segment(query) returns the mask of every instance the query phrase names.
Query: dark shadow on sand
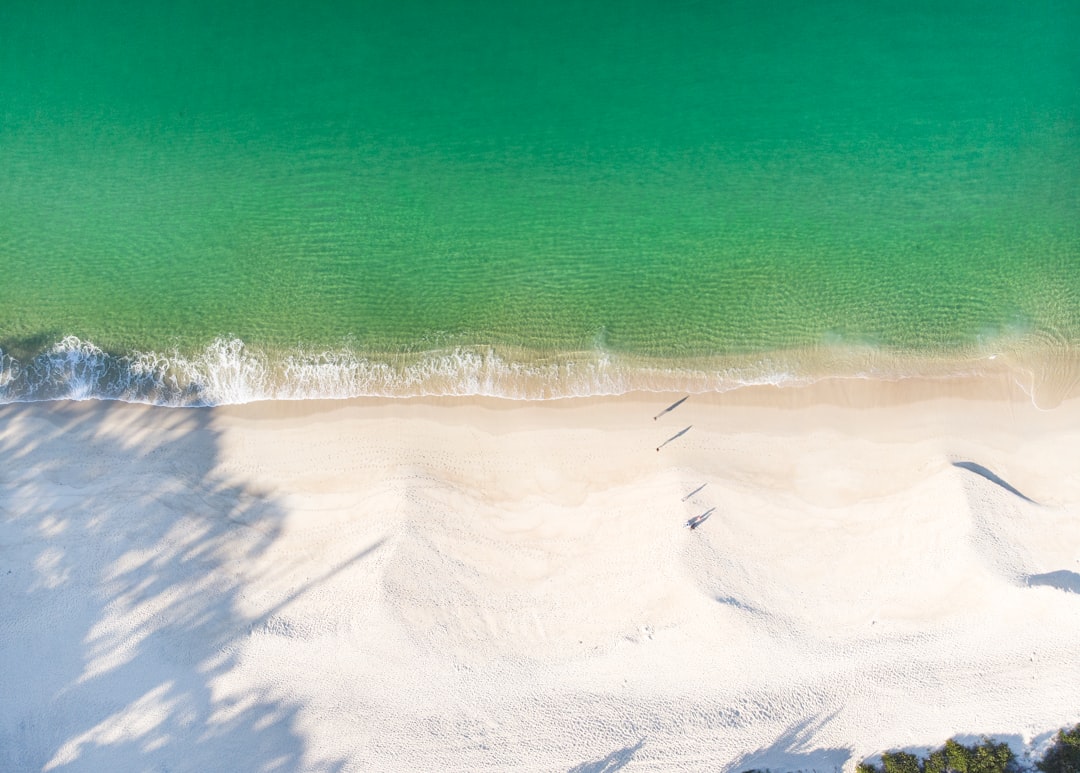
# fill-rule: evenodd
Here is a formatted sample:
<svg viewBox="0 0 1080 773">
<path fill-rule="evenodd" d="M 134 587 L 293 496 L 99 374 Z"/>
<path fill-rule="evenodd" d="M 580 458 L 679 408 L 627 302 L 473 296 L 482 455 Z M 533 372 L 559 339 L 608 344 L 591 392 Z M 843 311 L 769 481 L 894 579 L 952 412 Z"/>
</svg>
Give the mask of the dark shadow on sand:
<svg viewBox="0 0 1080 773">
<path fill-rule="evenodd" d="M 979 464 L 969 461 L 952 462 L 954 467 L 965 469 L 978 475 L 1022 499 L 1033 504 L 1039 504 L 1021 492 L 987 468 Z"/>
<path fill-rule="evenodd" d="M 598 760 L 582 763 L 569 769 L 568 773 L 613 773 L 622 769 L 632 761 L 632 759 L 643 746 L 645 739 L 643 738 L 633 745 L 617 750 Z"/>
<path fill-rule="evenodd" d="M 670 405 L 659 413 L 654 416 L 654 420 L 658 420 L 662 416 L 674 410 L 684 403 L 685 401 L 689 399 L 689 394 Z"/>
<path fill-rule="evenodd" d="M 692 425 L 690 425 L 678 432 L 674 435 L 670 437 L 658 446 L 656 449 L 657 453 L 663 448 L 673 441 L 681 437 L 687 433 L 692 427 Z"/>
<path fill-rule="evenodd" d="M 208 409 L 152 409 L 152 414 L 127 407 L 90 402 L 0 406 L 0 591 L 5 599 L 6 626 L 0 626 L 0 684 L 5 684 L 5 710 L 0 717 L 0 770 L 162 770 L 341 771 L 345 761 L 312 757 L 297 717 L 301 706 L 269 688 L 243 688 L 244 681 L 229 682 L 248 634 L 266 617 L 250 613 L 242 597 L 260 559 L 280 536 L 285 511 L 273 497 L 222 477 L 218 470 L 219 440 Z M 356 560 L 360 555 L 311 582 L 317 584 Z"/>
<path fill-rule="evenodd" d="M 739 599 L 733 596 L 718 596 L 714 599 L 717 603 L 731 607 L 740 611 L 755 615 L 763 615 L 762 610 Z"/>
<path fill-rule="evenodd" d="M 1034 575 L 1028 575 L 1025 579 L 1027 585 L 1032 587 L 1043 586 L 1052 587 L 1063 591 L 1080 594 L 1080 574 L 1065 569 L 1052 572 Z"/>
<path fill-rule="evenodd" d="M 725 769 L 734 773 L 754 770 L 815 771 L 839 773 L 851 756 L 851 750 L 838 748 L 805 748 L 805 741 L 816 733 L 832 716 L 828 715 L 821 718 L 808 718 L 790 727 L 769 746 L 747 754 Z"/>
</svg>

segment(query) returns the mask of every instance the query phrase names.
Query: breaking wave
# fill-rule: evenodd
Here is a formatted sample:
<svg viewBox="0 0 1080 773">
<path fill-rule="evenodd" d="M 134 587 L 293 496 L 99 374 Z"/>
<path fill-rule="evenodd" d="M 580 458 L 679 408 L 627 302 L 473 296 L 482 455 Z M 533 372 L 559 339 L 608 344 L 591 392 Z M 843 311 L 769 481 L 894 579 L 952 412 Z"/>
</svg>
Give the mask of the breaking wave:
<svg viewBox="0 0 1080 773">
<path fill-rule="evenodd" d="M 106 352 L 94 344 L 70 335 L 24 363 L 0 349 L 0 403 L 100 399 L 173 406 L 211 406 L 269 400 L 337 399 L 360 397 L 484 396 L 526 400 L 615 395 L 638 391 L 721 392 L 752 385 L 795 386 L 830 377 L 900 379 L 914 376 L 936 378 L 978 375 L 987 372 L 1005 373 L 1034 396 L 1039 374 L 1017 358 L 984 351 L 945 359 L 901 357 L 872 348 L 826 346 L 818 349 L 674 362 L 619 356 L 602 350 L 574 353 L 549 354 L 482 347 L 459 347 L 438 351 L 368 355 L 348 349 L 273 352 L 253 347 L 238 339 L 218 339 L 197 353 L 135 351 L 119 354 Z M 1080 366 L 1067 366 L 1063 386 L 1071 394 L 1080 382 Z"/>
</svg>

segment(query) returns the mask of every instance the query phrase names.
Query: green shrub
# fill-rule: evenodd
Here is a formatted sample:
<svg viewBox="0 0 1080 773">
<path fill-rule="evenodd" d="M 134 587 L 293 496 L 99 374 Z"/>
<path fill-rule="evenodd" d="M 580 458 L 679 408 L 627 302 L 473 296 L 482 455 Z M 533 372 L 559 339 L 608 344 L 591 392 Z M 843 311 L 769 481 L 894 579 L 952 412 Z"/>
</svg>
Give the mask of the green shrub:
<svg viewBox="0 0 1080 773">
<path fill-rule="evenodd" d="M 857 765 L 857 773 L 1017 773 L 1018 766 L 1014 754 L 1006 743 L 996 743 L 987 739 L 973 746 L 965 746 L 950 738 L 942 748 L 931 752 L 925 760 L 906 752 L 887 752 L 882 755 L 882 764 L 880 768 L 864 761 Z M 1067 769 L 1057 769 L 1043 773 L 1080 773 L 1080 768 Z"/>
<path fill-rule="evenodd" d="M 981 743 L 971 746 L 965 746 L 952 739 L 946 741 L 943 747 L 931 752 L 924 760 L 906 752 L 883 752 L 881 767 L 865 761 L 859 762 L 856 767 L 856 773 L 1019 773 L 1020 767 L 1014 754 L 1007 744 L 994 742 L 985 737 Z M 1058 732 L 1053 743 L 1042 760 L 1035 765 L 1041 773 L 1080 773 L 1080 723 L 1070 729 L 1063 729 Z"/>
<path fill-rule="evenodd" d="M 1053 744 L 1037 766 L 1044 773 L 1080 773 L 1080 723 L 1071 729 L 1064 729 L 1059 731 Z"/>
<path fill-rule="evenodd" d="M 885 773 L 922 773 L 922 767 L 919 760 L 915 755 L 905 752 L 888 752 L 882 755 L 882 766 Z"/>
<path fill-rule="evenodd" d="M 1017 768 L 1015 755 L 1007 744 L 994 742 L 985 738 L 982 743 L 972 746 L 965 746 L 951 739 L 942 748 L 931 753 L 924 763 L 924 773 L 1013 773 Z"/>
</svg>

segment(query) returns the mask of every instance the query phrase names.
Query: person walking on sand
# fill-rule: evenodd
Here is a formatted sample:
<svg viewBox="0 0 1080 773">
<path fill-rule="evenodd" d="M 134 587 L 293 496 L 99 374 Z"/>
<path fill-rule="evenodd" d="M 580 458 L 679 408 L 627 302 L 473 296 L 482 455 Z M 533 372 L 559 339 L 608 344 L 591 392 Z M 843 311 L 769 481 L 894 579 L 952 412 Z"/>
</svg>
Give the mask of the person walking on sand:
<svg viewBox="0 0 1080 773">
<path fill-rule="evenodd" d="M 689 529 L 694 530 L 704 522 L 715 511 L 716 507 L 713 507 L 703 513 L 688 520 L 685 525 Z"/>
</svg>

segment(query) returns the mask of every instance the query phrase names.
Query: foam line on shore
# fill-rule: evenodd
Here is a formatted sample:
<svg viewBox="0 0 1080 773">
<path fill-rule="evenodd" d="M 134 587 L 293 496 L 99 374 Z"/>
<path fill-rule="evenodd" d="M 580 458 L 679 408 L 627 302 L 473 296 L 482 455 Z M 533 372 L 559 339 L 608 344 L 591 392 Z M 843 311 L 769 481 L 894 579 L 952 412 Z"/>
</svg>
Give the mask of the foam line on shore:
<svg viewBox="0 0 1080 773">
<path fill-rule="evenodd" d="M 544 353 L 487 346 L 459 347 L 436 351 L 363 354 L 350 348 L 270 351 L 251 346 L 239 339 L 220 338 L 194 353 L 145 351 L 109 352 L 91 342 L 69 335 L 42 352 L 19 359 L 0 349 L 0 403 L 97 399 L 170 406 L 205 406 L 239 404 L 269 400 L 347 399 L 361 397 L 485 396 L 516 400 L 539 400 L 620 395 L 635 392 L 721 393 L 750 386 L 804 386 L 825 379 L 843 378 L 882 381 L 995 377 L 1013 380 L 1038 406 L 1049 407 L 1080 391 L 1080 349 L 1040 346 L 1041 342 L 1007 342 L 934 355 L 896 352 L 836 344 L 808 349 L 664 361 L 602 350 Z"/>
</svg>

